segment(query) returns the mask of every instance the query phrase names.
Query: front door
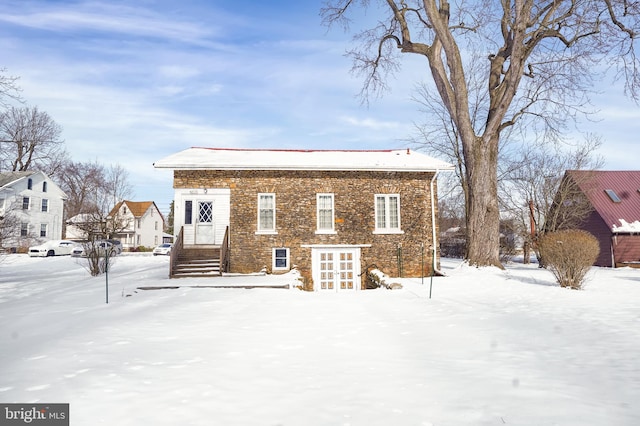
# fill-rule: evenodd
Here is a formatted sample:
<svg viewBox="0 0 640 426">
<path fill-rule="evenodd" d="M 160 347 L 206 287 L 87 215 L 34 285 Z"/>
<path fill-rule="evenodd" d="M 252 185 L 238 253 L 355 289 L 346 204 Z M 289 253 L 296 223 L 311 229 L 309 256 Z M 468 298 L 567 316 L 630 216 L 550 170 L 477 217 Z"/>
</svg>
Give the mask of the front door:
<svg viewBox="0 0 640 426">
<path fill-rule="evenodd" d="M 360 281 L 359 273 L 360 269 L 359 258 L 359 249 L 351 248 L 345 249 L 335 248 L 330 249 L 316 249 L 314 255 L 314 263 L 312 266 L 316 290 L 333 292 L 342 291 L 354 291 L 358 289 Z"/>
<path fill-rule="evenodd" d="M 215 234 L 213 202 L 211 201 L 198 201 L 197 204 L 196 218 L 195 235 L 195 244 L 214 244 L 215 240 Z"/>
</svg>

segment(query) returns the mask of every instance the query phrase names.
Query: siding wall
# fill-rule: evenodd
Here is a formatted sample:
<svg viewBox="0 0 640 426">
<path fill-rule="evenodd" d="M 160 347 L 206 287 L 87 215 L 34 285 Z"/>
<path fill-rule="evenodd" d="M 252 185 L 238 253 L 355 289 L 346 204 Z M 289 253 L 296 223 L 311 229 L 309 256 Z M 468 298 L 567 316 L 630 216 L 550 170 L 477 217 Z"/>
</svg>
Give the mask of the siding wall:
<svg viewBox="0 0 640 426">
<path fill-rule="evenodd" d="M 390 276 L 399 276 L 401 267 L 403 276 L 416 277 L 430 274 L 432 237 L 430 203 L 430 183 L 433 173 L 369 172 L 278 171 L 244 171 L 174 170 L 174 187 L 177 193 L 184 193 L 191 188 L 203 188 L 230 189 L 230 248 L 232 272 L 251 273 L 272 265 L 272 248 L 285 247 L 290 249 L 291 264 L 296 265 L 308 282 L 311 276 L 311 248 L 301 246 L 327 244 L 372 245 L 361 249 L 361 266 L 363 271 L 366 266 L 374 264 Z M 402 234 L 375 234 L 374 194 L 400 194 L 400 213 Z M 257 197 L 259 193 L 276 193 L 276 234 L 265 235 L 257 234 Z M 334 193 L 335 234 L 316 234 L 316 197 L 317 193 Z M 424 270 L 420 269 L 423 263 L 421 244 L 424 244 Z M 403 263 L 399 264 L 399 249 Z"/>
<path fill-rule="evenodd" d="M 609 267 L 613 266 L 612 258 L 611 235 L 611 231 L 596 211 L 592 211 L 587 219 L 580 228 L 592 234 L 598 239 L 600 247 L 600 253 L 594 264 L 596 266 Z"/>
<path fill-rule="evenodd" d="M 613 245 L 615 258 L 616 263 L 636 263 L 640 262 L 640 235 L 635 234 L 633 235 L 617 235 L 614 239 Z"/>
</svg>

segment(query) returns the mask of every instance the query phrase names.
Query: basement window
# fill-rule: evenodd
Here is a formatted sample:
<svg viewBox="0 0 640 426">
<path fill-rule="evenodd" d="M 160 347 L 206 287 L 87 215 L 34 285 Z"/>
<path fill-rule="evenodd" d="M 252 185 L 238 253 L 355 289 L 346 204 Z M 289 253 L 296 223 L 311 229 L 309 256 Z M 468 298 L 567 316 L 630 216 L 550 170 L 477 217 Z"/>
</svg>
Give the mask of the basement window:
<svg viewBox="0 0 640 426">
<path fill-rule="evenodd" d="M 272 258 L 273 260 L 272 269 L 281 271 L 290 269 L 290 252 L 289 248 L 273 248 Z"/>
<path fill-rule="evenodd" d="M 606 189 L 605 192 L 614 203 L 620 203 L 621 201 L 621 200 L 617 195 L 614 190 L 610 189 Z"/>
</svg>

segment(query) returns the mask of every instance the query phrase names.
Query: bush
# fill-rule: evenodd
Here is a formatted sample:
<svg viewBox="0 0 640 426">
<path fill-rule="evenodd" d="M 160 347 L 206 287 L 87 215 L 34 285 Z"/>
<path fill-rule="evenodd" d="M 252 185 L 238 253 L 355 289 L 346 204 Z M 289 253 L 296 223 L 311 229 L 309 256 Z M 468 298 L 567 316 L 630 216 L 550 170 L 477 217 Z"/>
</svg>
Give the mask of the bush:
<svg viewBox="0 0 640 426">
<path fill-rule="evenodd" d="M 599 253 L 599 244 L 597 239 L 588 232 L 579 230 L 566 230 L 549 233 L 544 235 L 539 239 L 538 244 L 541 256 L 544 261 L 544 266 L 552 272 L 560 286 L 575 289 L 581 289 L 584 278 L 596 259 Z"/>
</svg>

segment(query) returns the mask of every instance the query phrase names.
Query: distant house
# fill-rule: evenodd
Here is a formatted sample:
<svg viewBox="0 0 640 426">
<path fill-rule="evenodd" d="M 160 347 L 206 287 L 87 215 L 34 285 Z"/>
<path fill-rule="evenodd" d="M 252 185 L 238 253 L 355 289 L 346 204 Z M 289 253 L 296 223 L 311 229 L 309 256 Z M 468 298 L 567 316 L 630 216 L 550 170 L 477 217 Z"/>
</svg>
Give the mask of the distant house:
<svg viewBox="0 0 640 426">
<path fill-rule="evenodd" d="M 62 239 L 64 202 L 68 196 L 44 173 L 37 171 L 24 171 L 22 172 L 6 172 L 0 173 L 0 214 L 5 224 L 11 219 L 14 223 L 10 232 L 3 232 L 3 241 L 0 241 L 0 245 L 6 248 L 11 247 L 23 247 L 50 240 Z"/>
<path fill-rule="evenodd" d="M 102 231 L 104 227 L 102 219 L 96 219 L 96 216 L 91 214 L 81 213 L 66 220 L 65 237 L 67 240 L 81 241 L 89 239 L 89 234 L 97 235 L 101 235 Z"/>
<path fill-rule="evenodd" d="M 114 220 L 121 225 L 115 225 L 116 232 L 110 238 L 119 239 L 125 249 L 130 249 L 142 246 L 145 247 L 155 247 L 163 242 L 164 218 L 153 201 L 131 201 L 125 200 L 118 203 L 111 211 L 107 219 Z"/>
<path fill-rule="evenodd" d="M 593 234 L 598 240 L 600 245 L 600 254 L 595 263 L 596 266 L 612 267 L 623 266 L 640 266 L 640 171 L 576 171 L 572 170 L 565 173 L 564 179 L 570 179 L 587 199 L 592 208 L 588 216 L 578 227 Z M 565 207 L 571 208 L 571 204 Z"/>
<path fill-rule="evenodd" d="M 362 276 L 370 268 L 378 268 L 388 275 L 414 277 L 426 275 L 432 268 L 432 247 L 438 247 L 436 179 L 439 171 L 453 169 L 449 164 L 410 150 L 279 150 L 204 148 L 190 148 L 154 163 L 154 167 L 173 169 L 175 194 L 174 227 L 177 238 L 172 251 L 172 265 L 178 257 L 187 258 L 186 252 L 207 248 L 218 251 L 220 271 L 246 273 L 264 270 L 275 273 L 285 272 L 296 266 L 304 278 L 306 289 L 333 291 L 352 290 L 364 288 Z M 172 266 L 171 276 L 177 274 Z"/>
</svg>

